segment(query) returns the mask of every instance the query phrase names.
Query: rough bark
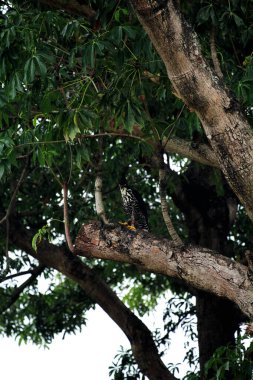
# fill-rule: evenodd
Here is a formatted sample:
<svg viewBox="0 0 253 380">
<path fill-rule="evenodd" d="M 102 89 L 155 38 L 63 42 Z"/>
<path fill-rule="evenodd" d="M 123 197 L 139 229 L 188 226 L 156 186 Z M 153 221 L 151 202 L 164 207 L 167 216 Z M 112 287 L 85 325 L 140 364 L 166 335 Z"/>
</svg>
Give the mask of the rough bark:
<svg viewBox="0 0 253 380">
<path fill-rule="evenodd" d="M 191 243 L 204 246 L 231 256 L 234 253 L 228 248 L 227 237 L 236 217 L 236 212 L 229 212 L 233 202 L 234 210 L 237 210 L 237 202 L 235 198 L 231 198 L 232 192 L 225 182 L 220 179 L 223 184 L 223 191 L 219 194 L 216 192 L 212 169 L 191 163 L 185 173 L 177 178 L 181 186 L 180 191 L 172 191 L 172 196 L 175 203 L 180 210 L 184 214 L 184 218 L 188 231 L 188 238 Z M 201 374 L 201 378 L 206 380 L 215 377 L 215 373 L 211 369 L 205 375 L 205 364 L 219 347 L 229 345 L 231 348 L 235 343 L 234 335 L 243 319 L 243 317 L 233 303 L 228 300 L 200 291 L 196 291 L 196 309 L 198 336 L 199 360 Z M 233 376 L 228 370 L 224 375 L 224 379 L 230 380 Z"/>
<path fill-rule="evenodd" d="M 220 166 L 218 161 L 211 147 L 206 144 L 200 143 L 195 146 L 191 141 L 187 141 L 183 139 L 173 137 L 169 139 L 164 138 L 165 143 L 164 148 L 165 152 L 170 153 L 176 153 L 184 157 L 202 164 L 219 168 Z"/>
<path fill-rule="evenodd" d="M 247 210 L 249 217 L 253 220 L 253 166 L 253 135 L 249 125 L 239 106 L 221 80 L 215 75 L 207 64 L 201 53 L 197 37 L 185 20 L 179 10 L 177 2 L 171 0 L 167 2 L 140 0 L 132 0 L 132 4 L 142 25 L 145 29 L 164 63 L 169 77 L 177 94 L 191 110 L 195 111 L 202 123 L 206 134 L 218 160 L 220 166 L 230 185 Z"/>
<path fill-rule="evenodd" d="M 166 239 L 160 239 L 148 233 L 126 231 L 120 227 L 103 231 L 102 235 L 99 227 L 96 223 L 92 223 L 81 228 L 75 243 L 75 251 L 78 255 L 96 258 L 107 259 L 134 264 L 138 266 L 143 270 L 162 274 L 183 280 L 194 287 L 226 298 L 236 303 L 243 313 L 249 317 L 253 317 L 253 285 L 248 278 L 247 267 L 209 249 L 193 246 L 188 246 L 183 249 L 176 246 Z"/>
<path fill-rule="evenodd" d="M 141 370 L 150 380 L 177 380 L 168 370 L 162 361 L 159 355 L 149 330 L 121 301 L 105 282 L 97 275 L 95 271 L 86 266 L 80 259 L 68 251 L 63 247 L 59 247 L 44 241 L 39 244 L 36 254 L 31 245 L 32 235 L 29 231 L 22 229 L 13 223 L 10 238 L 17 248 L 24 251 L 38 260 L 44 266 L 50 267 L 55 269 L 74 281 L 84 290 L 85 294 L 89 297 L 101 307 L 123 331 L 129 340 L 135 359 Z"/>
</svg>

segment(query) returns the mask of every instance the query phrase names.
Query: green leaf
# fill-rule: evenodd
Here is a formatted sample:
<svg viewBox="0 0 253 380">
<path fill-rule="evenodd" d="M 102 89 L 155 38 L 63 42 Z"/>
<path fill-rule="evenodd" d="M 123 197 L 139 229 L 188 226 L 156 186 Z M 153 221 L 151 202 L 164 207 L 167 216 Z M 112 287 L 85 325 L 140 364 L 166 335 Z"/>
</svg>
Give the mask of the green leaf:
<svg viewBox="0 0 253 380">
<path fill-rule="evenodd" d="M 39 56 L 37 56 L 33 58 L 35 59 L 35 60 L 39 71 L 42 77 L 45 77 L 47 72 L 47 68 L 46 66 L 41 60 Z"/>
<path fill-rule="evenodd" d="M 77 127 L 75 128 L 79 128 L 78 125 L 79 123 L 78 112 L 75 112 L 74 115 L 73 119 L 74 123 L 74 125 Z"/>
<path fill-rule="evenodd" d="M 205 22 L 210 19 L 211 15 L 211 10 L 213 10 L 213 8 L 212 4 L 206 6 L 201 8 L 198 12 L 197 17 L 197 21 L 198 19 L 199 23 L 201 23 Z"/>
<path fill-rule="evenodd" d="M 94 68 L 95 62 L 94 46 L 94 44 L 92 44 L 90 51 L 90 60 L 91 68 Z"/>
<path fill-rule="evenodd" d="M 3 165 L 0 165 L 0 181 L 4 173 L 5 169 Z"/>
<path fill-rule="evenodd" d="M 39 146 L 37 153 L 38 161 L 40 165 L 40 166 L 44 166 L 46 165 L 44 152 L 43 148 L 40 148 Z"/>
<path fill-rule="evenodd" d="M 123 26 L 123 30 L 125 31 L 129 38 L 134 39 L 136 36 L 138 31 L 136 27 L 130 26 Z"/>
<path fill-rule="evenodd" d="M 4 107 L 8 101 L 8 100 L 3 90 L 0 89 L 0 108 Z"/>
<path fill-rule="evenodd" d="M 24 70 L 25 74 L 24 78 L 25 82 L 29 82 L 28 83 L 33 81 L 35 77 L 35 69 L 36 69 L 34 57 L 33 57 L 29 59 L 28 60 L 25 65 Z"/>
<path fill-rule="evenodd" d="M 68 135 L 70 139 L 71 140 L 73 141 L 78 133 L 80 133 L 80 129 L 76 126 L 75 126 L 71 128 L 70 127 Z"/>
<path fill-rule="evenodd" d="M 125 123 L 124 122 L 127 131 L 130 132 L 131 132 L 135 121 L 135 119 L 134 115 L 133 110 L 129 101 L 127 101 L 127 110 L 126 114 Z"/>
<path fill-rule="evenodd" d="M 243 21 L 238 15 L 234 14 L 233 13 L 233 17 L 235 22 L 238 27 L 240 27 L 244 26 L 244 22 Z"/>
<path fill-rule="evenodd" d="M 80 169 L 81 171 L 82 167 L 81 158 L 81 154 L 79 150 L 76 155 L 76 164 L 79 170 Z"/>
<path fill-rule="evenodd" d="M 116 10 L 114 14 L 114 17 L 115 21 L 120 22 L 120 19 L 121 15 L 126 16 L 129 14 L 128 10 L 125 8 L 120 8 Z"/>
<path fill-rule="evenodd" d="M 13 78 L 10 83 L 9 95 L 12 100 L 15 98 L 16 94 L 16 90 L 15 79 Z"/>
<path fill-rule="evenodd" d="M 18 72 L 15 72 L 9 84 L 9 95 L 11 99 L 14 99 L 16 96 L 16 92 L 17 90 L 21 92 L 23 92 L 24 91 L 21 80 L 19 76 Z"/>
<path fill-rule="evenodd" d="M 38 232 L 33 236 L 32 243 L 32 248 L 33 248 L 36 253 L 37 251 L 37 240 L 39 244 L 40 240 L 41 242 L 41 237 L 39 232 Z"/>
<path fill-rule="evenodd" d="M 32 240 L 32 247 L 37 253 L 37 245 L 41 242 L 42 238 L 47 237 L 47 238 L 50 242 L 51 235 L 50 226 L 47 224 L 40 229 L 38 231 L 33 237 Z"/>
</svg>

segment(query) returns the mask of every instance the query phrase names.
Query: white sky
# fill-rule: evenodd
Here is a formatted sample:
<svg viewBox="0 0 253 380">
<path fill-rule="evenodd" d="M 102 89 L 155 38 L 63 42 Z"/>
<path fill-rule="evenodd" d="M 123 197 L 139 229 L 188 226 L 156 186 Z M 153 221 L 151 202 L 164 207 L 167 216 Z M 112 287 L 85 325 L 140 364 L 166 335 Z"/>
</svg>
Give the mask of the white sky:
<svg viewBox="0 0 253 380">
<path fill-rule="evenodd" d="M 88 319 L 87 326 L 83 328 L 82 332 L 75 335 L 67 335 L 63 341 L 60 334 L 53 342 L 48 349 L 40 348 L 31 344 L 18 346 L 17 342 L 10 338 L 0 338 L 1 378 L 9 380 L 68 380 L 72 379 L 85 380 L 109 380 L 108 369 L 121 344 L 125 348 L 129 348 L 129 344 L 127 339 L 115 323 L 98 307 L 88 312 Z M 181 363 L 184 356 L 183 339 L 184 339 L 182 331 L 178 331 L 171 344 L 168 357 L 168 362 Z M 161 301 L 157 311 L 153 313 L 148 317 L 144 318 L 144 321 L 148 326 L 152 330 L 162 325 L 162 313 L 165 305 L 165 301 Z M 180 375 L 176 374 L 176 376 L 182 378 L 186 371 L 187 367 L 183 364 L 181 367 Z"/>
</svg>

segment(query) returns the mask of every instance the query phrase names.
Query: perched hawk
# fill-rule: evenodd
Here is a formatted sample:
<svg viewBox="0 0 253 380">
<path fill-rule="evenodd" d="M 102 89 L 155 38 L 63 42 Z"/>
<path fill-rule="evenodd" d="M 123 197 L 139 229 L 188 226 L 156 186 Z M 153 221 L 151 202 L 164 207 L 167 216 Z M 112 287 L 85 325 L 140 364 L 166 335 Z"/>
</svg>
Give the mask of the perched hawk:
<svg viewBox="0 0 253 380">
<path fill-rule="evenodd" d="M 147 211 L 147 207 L 140 194 L 134 189 L 129 186 L 127 182 L 125 177 L 122 178 L 119 184 L 123 203 L 123 208 L 129 219 L 128 223 L 133 228 L 141 229 L 149 231 L 148 222 Z"/>
</svg>

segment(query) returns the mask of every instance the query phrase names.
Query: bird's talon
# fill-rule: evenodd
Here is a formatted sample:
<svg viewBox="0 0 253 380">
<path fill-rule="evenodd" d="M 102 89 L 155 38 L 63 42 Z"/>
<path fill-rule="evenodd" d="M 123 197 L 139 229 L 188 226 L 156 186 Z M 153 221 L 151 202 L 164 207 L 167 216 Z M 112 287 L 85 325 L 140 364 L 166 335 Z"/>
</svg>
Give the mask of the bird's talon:
<svg viewBox="0 0 253 380">
<path fill-rule="evenodd" d="M 127 229 L 131 230 L 132 231 L 136 231 L 136 229 L 133 225 L 129 225 L 128 227 L 127 225 Z"/>
<path fill-rule="evenodd" d="M 119 224 L 124 225 L 128 225 L 128 223 L 126 222 L 119 222 Z"/>
</svg>

